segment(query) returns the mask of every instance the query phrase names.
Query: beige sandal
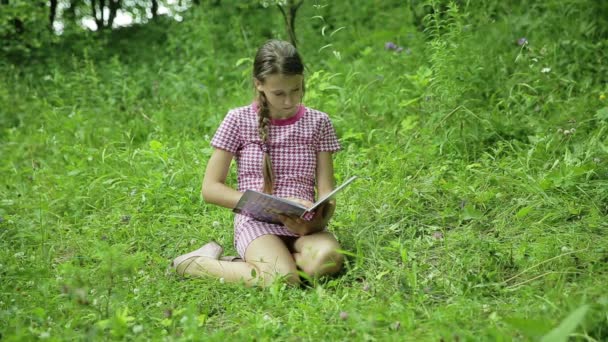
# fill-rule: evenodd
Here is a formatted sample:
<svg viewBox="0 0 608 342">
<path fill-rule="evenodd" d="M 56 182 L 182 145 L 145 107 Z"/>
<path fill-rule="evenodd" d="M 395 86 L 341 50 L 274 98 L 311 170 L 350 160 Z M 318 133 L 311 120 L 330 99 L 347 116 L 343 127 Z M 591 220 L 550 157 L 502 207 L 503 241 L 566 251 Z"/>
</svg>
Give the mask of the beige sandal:
<svg viewBox="0 0 608 342">
<path fill-rule="evenodd" d="M 222 258 L 221 256 L 219 260 L 223 261 L 232 262 L 241 262 L 245 261 L 240 257 L 236 256 L 223 256 Z"/>
<path fill-rule="evenodd" d="M 171 266 L 179 275 L 178 268 L 183 262 L 191 261 L 184 269 L 182 273 L 181 271 L 181 276 L 184 276 L 189 266 L 199 257 L 204 257 L 213 259 L 218 260 L 223 252 L 223 248 L 215 241 L 211 241 L 203 246 L 196 250 L 183 255 L 179 256 L 172 261 Z"/>
</svg>

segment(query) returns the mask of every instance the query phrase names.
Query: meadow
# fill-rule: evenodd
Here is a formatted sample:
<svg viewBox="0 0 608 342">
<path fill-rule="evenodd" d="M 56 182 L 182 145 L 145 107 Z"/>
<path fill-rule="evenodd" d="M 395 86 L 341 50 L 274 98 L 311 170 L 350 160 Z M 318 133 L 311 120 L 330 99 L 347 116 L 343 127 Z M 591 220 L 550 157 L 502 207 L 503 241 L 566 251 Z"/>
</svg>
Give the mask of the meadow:
<svg viewBox="0 0 608 342">
<path fill-rule="evenodd" d="M 337 183 L 357 174 L 359 180 L 338 196 L 338 208 L 330 227 L 344 247 L 347 262 L 341 274 L 297 288 L 278 283 L 268 288 L 250 288 L 209 278 L 181 279 L 166 270 L 172 258 L 213 239 L 224 246 L 227 254 L 234 254 L 231 211 L 205 204 L 200 195 L 202 174 L 211 153 L 210 140 L 227 111 L 252 101 L 251 64 L 256 48 L 268 38 L 288 39 L 277 8 L 235 5 L 230 2 L 190 8 L 179 22 L 163 16 L 150 23 L 101 32 L 70 32 L 23 55 L 3 55 L 0 61 L 0 336 L 0 340 L 183 340 L 528 341 L 599 341 L 608 340 L 608 30 L 606 5 L 596 1 L 470 2 L 376 1 L 356 0 L 349 7 L 340 2 L 306 1 L 297 16 L 298 47 L 307 65 L 305 104 L 330 114 L 343 148 L 334 158 Z M 228 183 L 237 184 L 234 169 Z"/>
</svg>

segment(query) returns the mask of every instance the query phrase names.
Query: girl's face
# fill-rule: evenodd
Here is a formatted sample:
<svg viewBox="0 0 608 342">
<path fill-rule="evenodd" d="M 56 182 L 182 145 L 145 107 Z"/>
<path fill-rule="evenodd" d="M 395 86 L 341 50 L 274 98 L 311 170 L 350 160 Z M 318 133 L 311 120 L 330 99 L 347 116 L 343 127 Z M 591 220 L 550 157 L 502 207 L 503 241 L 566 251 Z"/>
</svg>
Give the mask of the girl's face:
<svg viewBox="0 0 608 342">
<path fill-rule="evenodd" d="M 257 90 L 264 93 L 268 102 L 271 118 L 280 119 L 288 118 L 296 114 L 298 107 L 301 102 L 303 94 L 303 75 L 269 75 L 264 82 L 255 79 L 255 85 Z"/>
</svg>

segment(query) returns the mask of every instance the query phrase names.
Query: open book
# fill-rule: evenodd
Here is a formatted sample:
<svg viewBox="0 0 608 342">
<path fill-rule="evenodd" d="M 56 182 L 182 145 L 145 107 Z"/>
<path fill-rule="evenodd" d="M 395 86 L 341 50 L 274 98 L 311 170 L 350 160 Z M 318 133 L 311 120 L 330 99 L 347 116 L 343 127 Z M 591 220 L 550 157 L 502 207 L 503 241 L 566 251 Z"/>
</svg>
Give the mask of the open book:
<svg viewBox="0 0 608 342">
<path fill-rule="evenodd" d="M 333 197 L 358 177 L 353 176 L 337 187 L 331 192 L 318 200 L 309 209 L 298 203 L 291 202 L 285 199 L 252 190 L 247 190 L 243 195 L 233 210 L 236 213 L 252 217 L 260 221 L 272 223 L 280 223 L 278 215 L 294 216 L 306 218 L 314 212 L 314 210 Z"/>
</svg>

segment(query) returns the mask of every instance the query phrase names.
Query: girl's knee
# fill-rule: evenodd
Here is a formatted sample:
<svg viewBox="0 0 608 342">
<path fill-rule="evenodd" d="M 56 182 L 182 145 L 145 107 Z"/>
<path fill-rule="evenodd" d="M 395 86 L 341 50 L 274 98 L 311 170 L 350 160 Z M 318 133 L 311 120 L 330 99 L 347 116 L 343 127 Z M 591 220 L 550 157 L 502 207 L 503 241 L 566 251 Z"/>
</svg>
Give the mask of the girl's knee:
<svg viewBox="0 0 608 342">
<path fill-rule="evenodd" d="M 339 246 L 328 245 L 321 247 L 315 251 L 303 257 L 299 265 L 305 273 L 312 277 L 317 277 L 325 275 L 330 275 L 339 272 L 342 268 L 344 261 L 344 255 L 339 252 Z"/>
</svg>

